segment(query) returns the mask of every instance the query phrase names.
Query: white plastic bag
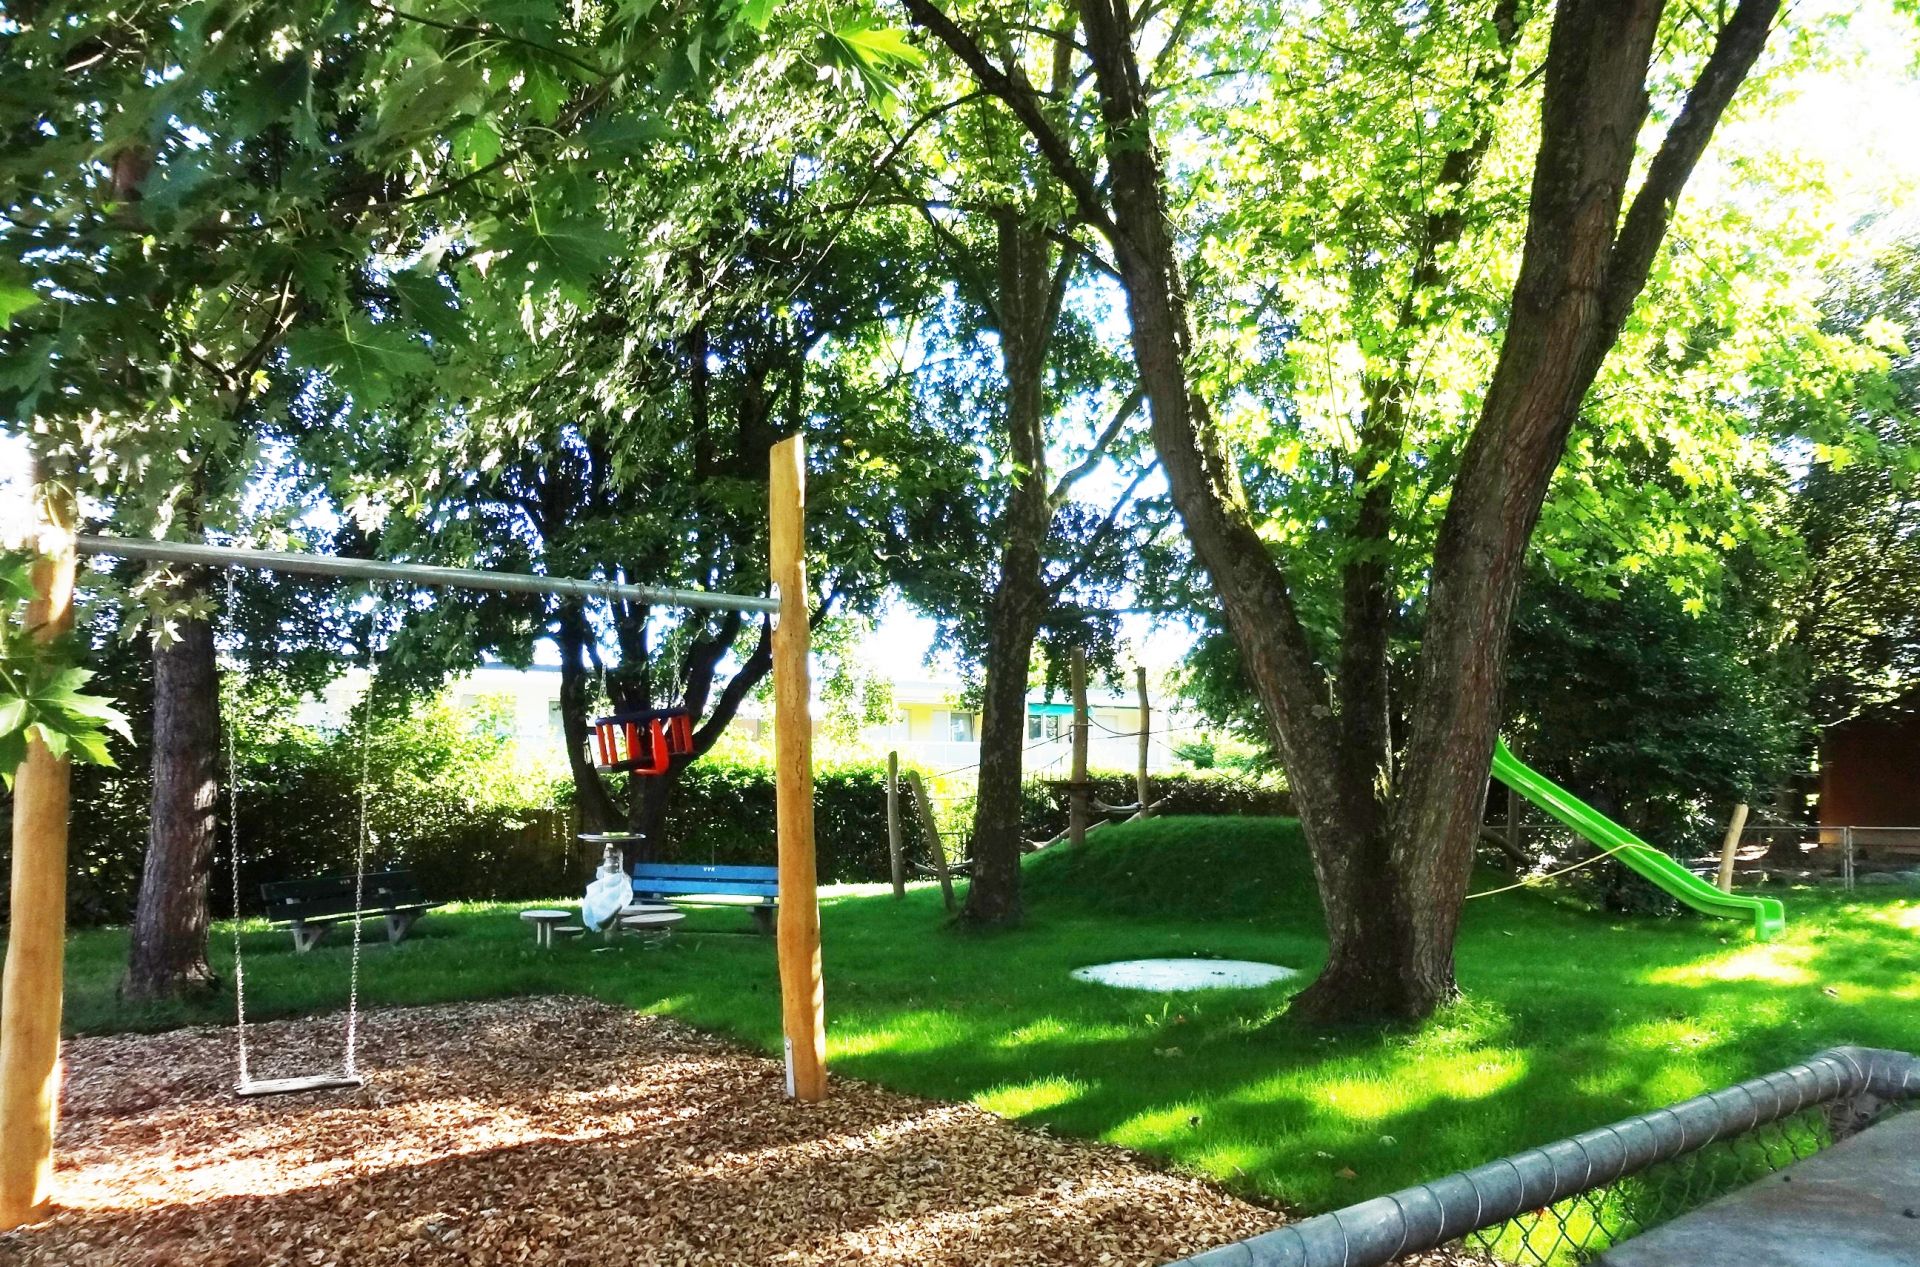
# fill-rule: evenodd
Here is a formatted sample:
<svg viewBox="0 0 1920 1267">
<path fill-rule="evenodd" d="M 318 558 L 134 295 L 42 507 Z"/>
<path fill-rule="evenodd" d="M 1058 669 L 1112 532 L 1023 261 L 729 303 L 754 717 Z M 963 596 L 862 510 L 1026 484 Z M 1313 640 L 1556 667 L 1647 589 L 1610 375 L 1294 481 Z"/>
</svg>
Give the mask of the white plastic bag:
<svg viewBox="0 0 1920 1267">
<path fill-rule="evenodd" d="M 583 898 L 583 922 L 590 928 L 599 929 L 608 926 L 632 900 L 632 885 L 619 860 L 610 860 L 600 866 L 593 881 L 588 885 Z"/>
</svg>

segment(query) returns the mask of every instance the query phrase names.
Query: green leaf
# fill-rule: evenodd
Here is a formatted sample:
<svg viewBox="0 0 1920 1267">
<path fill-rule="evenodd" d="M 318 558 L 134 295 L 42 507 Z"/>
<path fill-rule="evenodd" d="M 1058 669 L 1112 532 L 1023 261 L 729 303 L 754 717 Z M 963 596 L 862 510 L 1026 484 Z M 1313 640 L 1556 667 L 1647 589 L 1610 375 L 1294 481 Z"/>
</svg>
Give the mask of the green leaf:
<svg viewBox="0 0 1920 1267">
<path fill-rule="evenodd" d="M 0 280 L 0 330 L 11 328 L 12 318 L 18 313 L 40 302 L 39 297 L 29 286 L 19 282 Z"/>
<path fill-rule="evenodd" d="M 909 42 L 906 31 L 898 28 L 884 27 L 858 22 L 836 29 L 835 36 L 858 53 L 863 59 L 876 66 L 899 63 L 917 67 L 925 63 L 927 57 L 921 50 Z"/>
<path fill-rule="evenodd" d="M 769 24 L 776 6 L 776 0 L 745 0 L 739 11 L 739 18 L 756 31 L 764 32 Z"/>
<path fill-rule="evenodd" d="M 588 289 L 624 241 L 621 235 L 600 224 L 583 220 L 542 225 L 530 222 L 512 225 L 492 245 L 502 249 L 538 283 L 568 286 L 581 291 Z"/>
<path fill-rule="evenodd" d="M 27 719 L 29 706 L 27 700 L 16 697 L 0 702 L 0 735 L 16 734 L 22 730 Z"/>
<path fill-rule="evenodd" d="M 27 752 L 26 734 L 22 729 L 9 732 L 0 732 L 0 781 L 9 789 L 13 787 L 15 771 L 25 759 Z"/>
<path fill-rule="evenodd" d="M 431 370 L 433 360 L 401 332 L 383 328 L 355 315 L 336 325 L 320 326 L 295 332 L 286 339 L 289 354 L 297 365 L 323 373 L 362 404 L 378 403 L 391 398 L 396 381 Z"/>
<path fill-rule="evenodd" d="M 404 314 L 436 343 L 452 343 L 463 336 L 466 328 L 464 318 L 450 290 L 436 276 L 410 272 L 402 272 L 391 276 L 390 284 L 400 301 Z"/>
</svg>

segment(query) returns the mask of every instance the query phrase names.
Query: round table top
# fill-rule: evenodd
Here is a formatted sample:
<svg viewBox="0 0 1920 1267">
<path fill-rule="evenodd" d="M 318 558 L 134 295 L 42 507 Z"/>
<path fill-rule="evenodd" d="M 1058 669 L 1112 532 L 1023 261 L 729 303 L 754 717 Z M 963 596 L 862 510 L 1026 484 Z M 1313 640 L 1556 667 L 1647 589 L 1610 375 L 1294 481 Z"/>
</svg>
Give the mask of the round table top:
<svg viewBox="0 0 1920 1267">
<path fill-rule="evenodd" d="M 534 909 L 520 912 L 519 916 L 522 920 L 535 921 L 555 921 L 573 918 L 574 912 L 568 910 L 548 909 Z"/>
<path fill-rule="evenodd" d="M 645 840 L 646 836 L 642 833 L 622 832 L 609 832 L 605 833 L 580 833 L 577 837 L 580 841 L 590 843 L 625 843 Z"/>
<path fill-rule="evenodd" d="M 622 925 L 632 927 L 660 926 L 678 923 L 686 918 L 684 912 L 673 911 L 652 911 L 622 916 L 621 921 Z"/>
<path fill-rule="evenodd" d="M 620 915 L 626 916 L 650 913 L 675 912 L 679 909 L 667 903 L 639 902 L 628 905 L 621 910 Z"/>
</svg>

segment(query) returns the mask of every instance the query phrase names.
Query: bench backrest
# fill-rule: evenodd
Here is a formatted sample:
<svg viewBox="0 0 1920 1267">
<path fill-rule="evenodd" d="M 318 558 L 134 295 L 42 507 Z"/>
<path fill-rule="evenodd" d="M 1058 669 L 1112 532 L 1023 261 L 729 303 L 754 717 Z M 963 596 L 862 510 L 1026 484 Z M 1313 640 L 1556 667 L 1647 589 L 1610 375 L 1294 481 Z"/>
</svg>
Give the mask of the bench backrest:
<svg viewBox="0 0 1920 1267">
<path fill-rule="evenodd" d="M 762 897 L 770 900 L 778 896 L 778 869 L 773 867 L 649 863 L 636 863 L 630 868 L 635 895 L 668 896 L 706 894 Z"/>
<path fill-rule="evenodd" d="M 285 920 L 351 913 L 355 910 L 356 879 L 351 874 L 266 883 L 260 886 L 269 919 Z M 366 873 L 362 887 L 361 909 L 374 910 L 422 904 L 426 901 L 423 892 L 409 870 L 392 870 Z"/>
</svg>

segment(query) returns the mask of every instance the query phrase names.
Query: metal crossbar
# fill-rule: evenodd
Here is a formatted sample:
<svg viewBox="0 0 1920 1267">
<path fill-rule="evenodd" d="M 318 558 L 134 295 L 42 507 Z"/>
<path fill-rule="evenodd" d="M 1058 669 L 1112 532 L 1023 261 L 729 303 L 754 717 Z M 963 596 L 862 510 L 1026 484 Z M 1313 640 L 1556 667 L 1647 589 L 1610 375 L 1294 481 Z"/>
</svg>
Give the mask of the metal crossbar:
<svg viewBox="0 0 1920 1267">
<path fill-rule="evenodd" d="M 97 555 L 224 568 L 240 567 L 350 579 L 397 581 L 416 585 L 507 592 L 545 593 L 580 598 L 602 598 L 675 607 L 778 613 L 778 598 L 523 574 L 212 545 L 81 534 L 74 539 L 77 551 L 84 555 Z"/>
<path fill-rule="evenodd" d="M 1920 1099 L 1920 1058 L 1905 1052 L 1840 1046 L 1787 1069 L 1212 1250 L 1183 1261 L 1196 1267 L 1373 1267 L 1461 1240 L 1534 1267 L 1580 1262 L 1605 1247 L 1856 1132 L 1890 1108 Z"/>
</svg>

